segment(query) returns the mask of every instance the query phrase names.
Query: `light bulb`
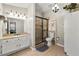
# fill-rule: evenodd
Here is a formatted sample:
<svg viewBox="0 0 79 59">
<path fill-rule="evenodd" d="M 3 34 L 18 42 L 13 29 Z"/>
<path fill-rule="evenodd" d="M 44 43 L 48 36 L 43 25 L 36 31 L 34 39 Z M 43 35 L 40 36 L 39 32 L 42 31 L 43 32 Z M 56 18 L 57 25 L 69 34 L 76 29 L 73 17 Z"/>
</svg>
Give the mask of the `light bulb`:
<svg viewBox="0 0 79 59">
<path fill-rule="evenodd" d="M 11 9 L 10 14 L 10 16 L 13 16 L 13 13 Z"/>
<path fill-rule="evenodd" d="M 23 17 L 23 19 L 26 19 L 26 14 L 24 14 Z"/>
<path fill-rule="evenodd" d="M 18 17 L 17 10 L 15 13 L 15 17 Z"/>
<path fill-rule="evenodd" d="M 22 18 L 22 13 L 20 13 L 20 18 Z"/>
</svg>

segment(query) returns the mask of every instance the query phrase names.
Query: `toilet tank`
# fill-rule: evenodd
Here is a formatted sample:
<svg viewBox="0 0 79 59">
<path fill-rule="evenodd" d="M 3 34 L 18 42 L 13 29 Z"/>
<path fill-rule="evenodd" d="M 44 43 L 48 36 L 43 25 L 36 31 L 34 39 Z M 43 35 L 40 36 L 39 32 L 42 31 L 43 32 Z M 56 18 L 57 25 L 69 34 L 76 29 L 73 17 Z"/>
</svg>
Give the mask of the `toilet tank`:
<svg viewBox="0 0 79 59">
<path fill-rule="evenodd" d="M 48 32 L 48 36 L 52 38 L 54 38 L 54 34 L 56 34 L 52 31 L 50 32 Z"/>
</svg>

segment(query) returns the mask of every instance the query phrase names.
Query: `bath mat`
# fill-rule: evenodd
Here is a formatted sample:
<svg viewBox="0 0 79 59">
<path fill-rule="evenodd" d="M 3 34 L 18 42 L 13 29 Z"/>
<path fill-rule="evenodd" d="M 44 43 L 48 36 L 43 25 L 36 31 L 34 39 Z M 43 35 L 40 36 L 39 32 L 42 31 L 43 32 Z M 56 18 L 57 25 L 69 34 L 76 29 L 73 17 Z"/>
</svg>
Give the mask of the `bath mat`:
<svg viewBox="0 0 79 59">
<path fill-rule="evenodd" d="M 38 47 L 35 49 L 39 51 L 42 52 L 46 51 L 49 47 L 46 45 L 42 45 L 44 46 Z"/>
</svg>

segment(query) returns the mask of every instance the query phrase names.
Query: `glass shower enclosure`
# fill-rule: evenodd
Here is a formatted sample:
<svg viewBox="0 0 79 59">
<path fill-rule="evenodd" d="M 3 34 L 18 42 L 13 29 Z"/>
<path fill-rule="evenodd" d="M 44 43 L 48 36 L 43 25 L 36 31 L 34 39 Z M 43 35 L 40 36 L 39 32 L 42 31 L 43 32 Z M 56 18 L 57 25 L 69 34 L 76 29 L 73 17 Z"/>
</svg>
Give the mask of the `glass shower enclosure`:
<svg viewBox="0 0 79 59">
<path fill-rule="evenodd" d="M 46 41 L 46 37 L 48 37 L 48 19 L 42 17 L 36 16 L 35 27 L 35 44 L 38 45 Z"/>
</svg>

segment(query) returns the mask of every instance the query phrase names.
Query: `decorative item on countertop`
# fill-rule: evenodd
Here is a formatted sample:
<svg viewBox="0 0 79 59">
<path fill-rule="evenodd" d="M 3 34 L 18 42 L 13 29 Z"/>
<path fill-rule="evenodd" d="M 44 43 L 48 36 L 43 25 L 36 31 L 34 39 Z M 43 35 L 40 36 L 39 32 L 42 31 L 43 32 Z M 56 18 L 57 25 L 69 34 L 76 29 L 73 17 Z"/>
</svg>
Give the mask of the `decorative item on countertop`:
<svg viewBox="0 0 79 59">
<path fill-rule="evenodd" d="M 68 10 L 70 11 L 68 12 L 73 12 L 73 9 L 74 11 L 77 7 L 77 3 L 72 3 L 68 5 L 65 5 L 63 8 L 63 9 Z"/>
</svg>

